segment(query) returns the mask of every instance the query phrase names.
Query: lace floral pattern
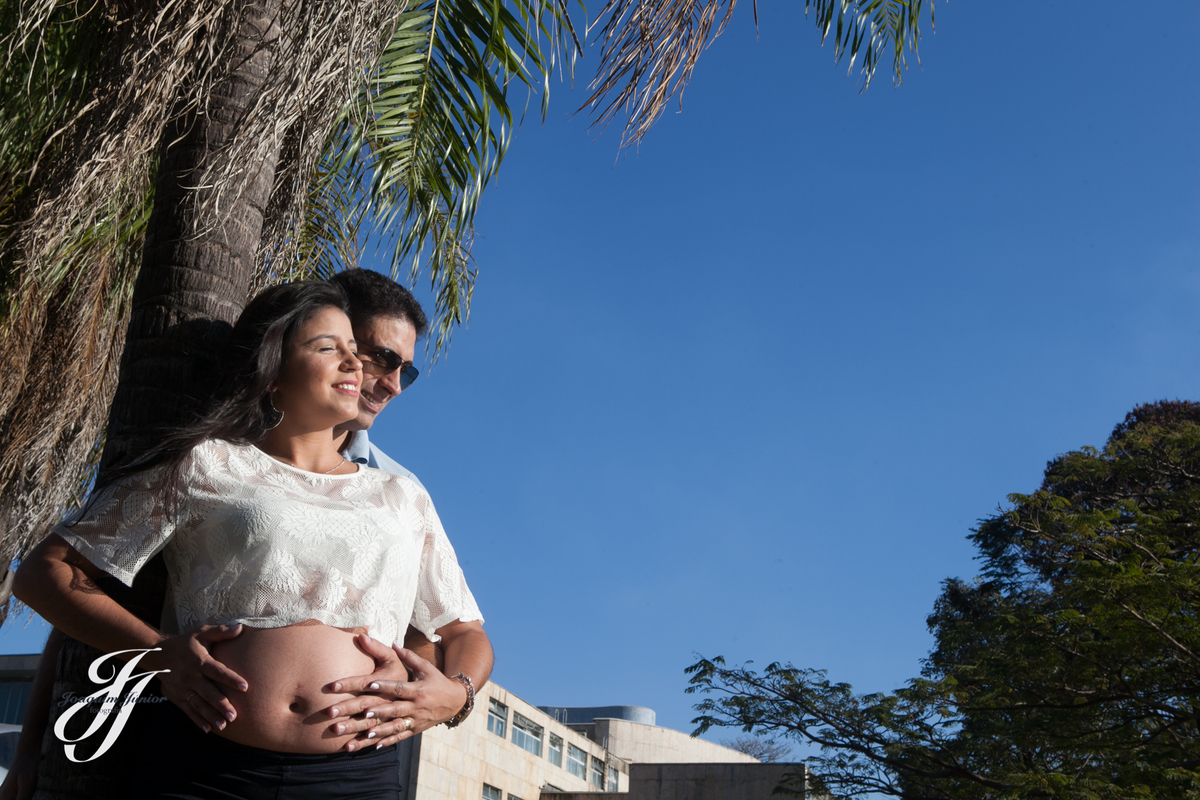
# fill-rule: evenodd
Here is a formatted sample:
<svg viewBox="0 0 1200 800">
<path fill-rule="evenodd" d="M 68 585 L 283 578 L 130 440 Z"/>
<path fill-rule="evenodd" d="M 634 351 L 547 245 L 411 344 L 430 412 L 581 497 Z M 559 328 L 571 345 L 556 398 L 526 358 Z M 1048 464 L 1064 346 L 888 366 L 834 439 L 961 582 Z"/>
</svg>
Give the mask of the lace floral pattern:
<svg viewBox="0 0 1200 800">
<path fill-rule="evenodd" d="M 366 626 L 371 636 L 383 642 L 401 641 L 409 622 L 436 642 L 435 629 L 456 620 L 482 620 L 481 616 L 428 494 L 415 480 L 363 466 L 351 475 L 317 475 L 281 464 L 255 448 L 211 439 L 193 449 L 180 466 L 174 503 L 167 500 L 165 467 L 149 470 L 109 486 L 94 495 L 78 517 L 54 530 L 94 564 L 128 585 L 149 559 L 162 550 L 167 565 L 178 630 L 187 631 L 204 624 L 242 623 L 254 627 L 282 627 L 312 619 L 339 628 Z"/>
</svg>

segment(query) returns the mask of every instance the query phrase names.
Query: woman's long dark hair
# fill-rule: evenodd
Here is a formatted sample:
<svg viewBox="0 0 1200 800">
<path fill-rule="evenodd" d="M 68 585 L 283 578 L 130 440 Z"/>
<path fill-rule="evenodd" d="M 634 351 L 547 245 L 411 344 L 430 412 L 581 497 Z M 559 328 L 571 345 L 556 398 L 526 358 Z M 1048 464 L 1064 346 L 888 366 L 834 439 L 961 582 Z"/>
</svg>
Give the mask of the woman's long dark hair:
<svg viewBox="0 0 1200 800">
<path fill-rule="evenodd" d="M 350 314 L 345 292 L 337 285 L 321 281 L 297 281 L 267 288 L 258 294 L 245 308 L 235 325 L 223 359 L 224 368 L 209 402 L 195 420 L 166 434 L 160 443 L 130 464 L 111 471 L 104 483 L 108 484 L 132 474 L 166 463 L 174 469 L 192 448 L 208 439 L 219 439 L 238 444 L 253 444 L 261 441 L 279 421 L 281 415 L 271 406 L 270 389 L 277 381 L 285 364 L 288 350 L 298 330 L 323 309 L 333 307 Z"/>
</svg>

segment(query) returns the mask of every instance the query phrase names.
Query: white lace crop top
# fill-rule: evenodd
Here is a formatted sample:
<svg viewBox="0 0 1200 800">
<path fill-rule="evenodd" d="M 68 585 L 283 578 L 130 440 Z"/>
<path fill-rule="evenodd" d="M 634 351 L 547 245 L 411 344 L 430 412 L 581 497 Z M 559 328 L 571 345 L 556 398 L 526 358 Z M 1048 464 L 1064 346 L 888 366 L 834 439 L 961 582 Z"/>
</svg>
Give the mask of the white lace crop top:
<svg viewBox="0 0 1200 800">
<path fill-rule="evenodd" d="M 54 531 L 95 565 L 130 586 L 140 567 L 161 550 L 169 573 L 168 604 L 173 603 L 178 631 L 189 631 L 201 625 L 243 623 L 252 627 L 282 627 L 310 620 L 341 628 L 366 626 L 371 636 L 385 643 L 401 642 L 409 623 L 437 642 L 436 629 L 455 620 L 483 620 L 427 492 L 411 479 L 364 466 L 351 475 L 319 475 L 285 465 L 255 448 L 212 439 L 195 447 L 180 464 L 173 503 L 167 501 L 165 466 L 134 475 L 96 492 L 78 515 Z"/>
</svg>

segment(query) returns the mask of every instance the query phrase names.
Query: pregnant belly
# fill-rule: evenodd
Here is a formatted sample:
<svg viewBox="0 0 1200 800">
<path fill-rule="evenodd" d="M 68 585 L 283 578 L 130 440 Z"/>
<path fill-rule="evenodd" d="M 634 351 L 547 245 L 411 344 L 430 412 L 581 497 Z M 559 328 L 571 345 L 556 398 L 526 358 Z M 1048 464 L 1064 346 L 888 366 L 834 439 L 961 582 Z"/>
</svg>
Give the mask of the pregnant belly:
<svg viewBox="0 0 1200 800">
<path fill-rule="evenodd" d="M 227 688 L 226 693 L 237 712 L 237 718 L 217 734 L 235 742 L 272 751 L 300 753 L 331 753 L 342 749 L 354 734 L 335 735 L 330 728 L 334 722 L 328 709 L 353 695 L 332 692 L 329 685 L 336 680 L 372 673 L 376 663 L 354 643 L 353 637 L 359 630 L 344 630 L 317 623 L 305 623 L 281 628 L 258 629 L 245 626 L 236 638 L 213 645 L 212 656 L 245 678 L 248 685 L 246 693 Z"/>
</svg>

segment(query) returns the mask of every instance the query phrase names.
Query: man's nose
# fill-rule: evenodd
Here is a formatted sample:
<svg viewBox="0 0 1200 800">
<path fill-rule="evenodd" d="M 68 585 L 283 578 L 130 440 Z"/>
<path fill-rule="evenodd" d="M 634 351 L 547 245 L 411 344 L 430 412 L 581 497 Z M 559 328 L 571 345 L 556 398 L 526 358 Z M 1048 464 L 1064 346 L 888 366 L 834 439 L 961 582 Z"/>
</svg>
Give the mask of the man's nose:
<svg viewBox="0 0 1200 800">
<path fill-rule="evenodd" d="M 376 386 L 381 386 L 389 392 L 392 396 L 401 394 L 400 379 L 400 370 L 395 370 L 379 378 L 376 382 Z"/>
</svg>

